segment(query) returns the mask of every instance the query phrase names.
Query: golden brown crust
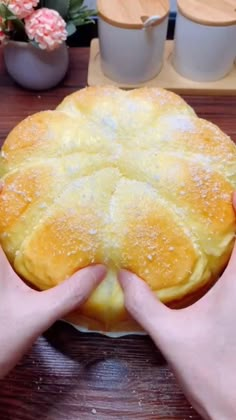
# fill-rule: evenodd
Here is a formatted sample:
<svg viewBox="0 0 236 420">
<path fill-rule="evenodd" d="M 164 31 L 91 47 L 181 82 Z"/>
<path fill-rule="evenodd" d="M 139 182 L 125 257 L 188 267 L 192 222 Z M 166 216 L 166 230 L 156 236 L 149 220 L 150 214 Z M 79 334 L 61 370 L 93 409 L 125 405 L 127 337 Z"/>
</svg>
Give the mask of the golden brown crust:
<svg viewBox="0 0 236 420">
<path fill-rule="evenodd" d="M 92 263 L 106 263 L 109 268 L 108 276 L 79 311 L 67 317 L 70 321 L 88 329 L 110 332 L 135 331 L 140 329 L 130 318 L 125 310 L 123 294 L 116 278 L 117 270 L 122 267 L 130 270 L 143 278 L 162 301 L 171 305 L 185 301 L 215 281 L 224 268 L 228 260 L 235 234 L 235 217 L 232 205 L 232 193 L 236 185 L 236 148 L 230 138 L 214 125 L 197 117 L 192 109 L 178 96 L 162 89 L 144 88 L 126 92 L 113 87 L 95 87 L 84 89 L 69 96 L 58 106 L 57 110 L 38 113 L 21 122 L 8 136 L 2 150 L 0 166 L 3 188 L 0 194 L 0 239 L 7 256 L 17 272 L 25 279 L 40 289 L 46 289 L 61 282 L 77 270 Z"/>
</svg>

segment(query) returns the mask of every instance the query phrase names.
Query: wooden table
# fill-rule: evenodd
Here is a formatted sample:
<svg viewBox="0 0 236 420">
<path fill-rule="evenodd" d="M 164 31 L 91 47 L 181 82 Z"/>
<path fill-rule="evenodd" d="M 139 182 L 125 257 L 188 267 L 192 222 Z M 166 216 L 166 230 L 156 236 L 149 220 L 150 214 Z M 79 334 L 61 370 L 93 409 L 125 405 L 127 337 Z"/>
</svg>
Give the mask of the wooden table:
<svg viewBox="0 0 236 420">
<path fill-rule="evenodd" d="M 44 336 L 39 338 L 31 351 L 7 378 L 0 382 L 0 420 L 84 420 L 141 419 L 145 420 L 158 419 L 186 420 L 190 419 L 199 420 L 200 418 L 185 399 L 165 361 L 148 337 L 129 337 L 116 340 L 90 334 L 80 334 L 67 324 L 57 323 Z M 89 49 L 71 49 L 71 64 L 69 73 L 63 84 L 51 91 L 40 93 L 24 91 L 13 83 L 5 72 L 1 54 L 0 59 L 0 140 L 2 142 L 9 131 L 23 118 L 32 113 L 45 109 L 52 109 L 66 95 L 84 86 L 86 82 Z M 185 98 L 193 106 L 199 115 L 216 123 L 236 141 L 236 97 L 212 97 L 201 96 Z"/>
</svg>

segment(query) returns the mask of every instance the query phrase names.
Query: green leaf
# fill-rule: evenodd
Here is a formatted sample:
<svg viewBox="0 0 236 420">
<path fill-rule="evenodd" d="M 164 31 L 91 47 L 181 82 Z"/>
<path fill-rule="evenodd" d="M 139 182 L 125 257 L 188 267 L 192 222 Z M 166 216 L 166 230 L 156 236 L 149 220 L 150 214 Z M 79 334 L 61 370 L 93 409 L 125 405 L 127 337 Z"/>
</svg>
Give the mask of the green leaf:
<svg viewBox="0 0 236 420">
<path fill-rule="evenodd" d="M 69 10 L 71 14 L 72 13 L 78 11 L 80 9 L 84 2 L 84 0 L 70 0 Z"/>
<path fill-rule="evenodd" d="M 0 4 L 0 16 L 3 17 L 3 18 L 5 22 L 10 21 L 19 21 L 18 26 L 24 27 L 23 21 L 18 19 L 16 15 L 9 10 L 7 6 L 1 3 Z"/>
<path fill-rule="evenodd" d="M 5 6 L 4 5 L 0 3 L 0 15 L 3 19 L 5 16 Z"/>
<path fill-rule="evenodd" d="M 17 17 L 14 15 L 7 17 L 8 22 L 9 21 L 12 21 L 17 20 Z"/>
<path fill-rule="evenodd" d="M 93 23 L 94 25 L 95 21 L 93 19 L 89 18 L 83 19 L 85 18 L 81 19 L 83 18 L 79 18 L 74 20 L 73 21 L 74 25 L 77 27 Z"/>
<path fill-rule="evenodd" d="M 71 0 L 45 0 L 44 3 L 45 3 L 45 7 L 56 10 L 62 17 L 64 20 L 67 16 L 69 11 L 70 1 Z"/>
<path fill-rule="evenodd" d="M 8 15 L 9 11 L 10 12 L 6 5 L 5 5 L 2 3 L 0 3 L 0 16 L 4 19 L 6 19 Z"/>
<path fill-rule="evenodd" d="M 71 21 L 70 20 L 67 24 L 66 28 L 68 35 L 69 36 L 73 35 L 76 31 L 76 27 L 75 24 Z"/>
<path fill-rule="evenodd" d="M 25 27 L 23 21 L 20 21 L 22 20 L 16 18 L 16 19 L 13 20 L 14 29 L 17 31 L 21 32 L 25 32 Z"/>
<path fill-rule="evenodd" d="M 30 43 L 32 45 L 36 48 L 40 49 L 39 45 L 38 44 L 35 40 L 31 40 Z"/>
</svg>

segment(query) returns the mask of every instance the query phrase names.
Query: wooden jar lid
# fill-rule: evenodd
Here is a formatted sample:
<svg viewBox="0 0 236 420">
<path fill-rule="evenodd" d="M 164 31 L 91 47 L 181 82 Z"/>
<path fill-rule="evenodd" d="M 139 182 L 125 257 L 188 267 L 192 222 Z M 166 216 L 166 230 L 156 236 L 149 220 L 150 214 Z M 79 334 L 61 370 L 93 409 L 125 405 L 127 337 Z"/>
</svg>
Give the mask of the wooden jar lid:
<svg viewBox="0 0 236 420">
<path fill-rule="evenodd" d="M 98 10 L 98 15 L 104 20 L 110 24 L 117 27 L 129 29 L 139 29 L 143 28 L 143 24 L 149 17 L 156 16 L 160 17 L 154 24 L 158 24 L 164 20 L 168 14 L 170 9 L 169 0 L 98 0 L 97 4 Z"/>
<path fill-rule="evenodd" d="M 209 26 L 227 26 L 236 24 L 236 0 L 177 0 L 178 8 L 182 15 L 195 22 L 198 23 Z"/>
</svg>

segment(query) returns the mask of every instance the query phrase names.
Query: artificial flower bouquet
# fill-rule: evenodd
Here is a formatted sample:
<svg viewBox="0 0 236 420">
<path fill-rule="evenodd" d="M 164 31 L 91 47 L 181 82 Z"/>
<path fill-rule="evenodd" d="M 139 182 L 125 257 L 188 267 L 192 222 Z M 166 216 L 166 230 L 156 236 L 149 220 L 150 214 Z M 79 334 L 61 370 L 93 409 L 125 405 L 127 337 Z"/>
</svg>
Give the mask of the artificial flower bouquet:
<svg viewBox="0 0 236 420">
<path fill-rule="evenodd" d="M 41 49 L 50 51 L 54 50 L 66 41 L 67 37 L 73 34 L 78 26 L 92 22 L 96 11 L 89 9 L 83 4 L 85 0 L 0 0 L 0 44 L 5 43 L 10 40 L 25 42 L 29 42 Z"/>
</svg>

